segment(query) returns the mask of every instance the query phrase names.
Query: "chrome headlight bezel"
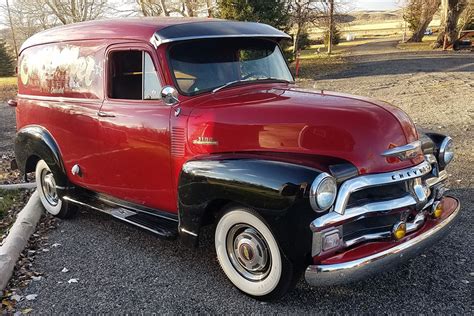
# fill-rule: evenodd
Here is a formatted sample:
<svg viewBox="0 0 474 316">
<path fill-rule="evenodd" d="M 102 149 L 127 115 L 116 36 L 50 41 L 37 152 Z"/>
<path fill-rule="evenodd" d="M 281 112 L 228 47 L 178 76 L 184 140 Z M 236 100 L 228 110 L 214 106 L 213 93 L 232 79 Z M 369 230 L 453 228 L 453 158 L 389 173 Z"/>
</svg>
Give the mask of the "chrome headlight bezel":
<svg viewBox="0 0 474 316">
<path fill-rule="evenodd" d="M 309 194 L 310 204 L 314 211 L 319 212 L 323 212 L 327 210 L 332 207 L 336 199 L 337 195 L 337 186 L 336 179 L 332 176 L 327 173 L 323 172 L 315 178 L 311 186 Z"/>
<path fill-rule="evenodd" d="M 454 152 L 452 147 L 453 145 L 453 141 L 451 137 L 447 136 L 443 140 L 439 148 L 438 159 L 440 166 L 444 168 L 445 167 L 451 162 L 454 157 Z"/>
</svg>

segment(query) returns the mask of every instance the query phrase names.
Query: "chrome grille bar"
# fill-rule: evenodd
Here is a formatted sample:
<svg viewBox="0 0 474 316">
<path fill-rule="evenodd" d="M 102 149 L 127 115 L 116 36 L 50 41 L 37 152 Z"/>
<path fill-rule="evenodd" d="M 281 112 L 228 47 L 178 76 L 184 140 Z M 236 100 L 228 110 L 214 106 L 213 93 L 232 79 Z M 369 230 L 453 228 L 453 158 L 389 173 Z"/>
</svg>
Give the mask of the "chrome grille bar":
<svg viewBox="0 0 474 316">
<path fill-rule="evenodd" d="M 429 162 L 425 161 L 420 164 L 413 167 L 392 172 L 366 175 L 353 178 L 346 181 L 340 187 L 334 208 L 334 212 L 343 215 L 346 210 L 347 204 L 352 193 L 366 188 L 400 182 L 420 177 L 428 173 L 433 169 Z"/>
<path fill-rule="evenodd" d="M 400 198 L 385 201 L 375 202 L 347 209 L 343 215 L 334 212 L 330 212 L 314 220 L 310 225 L 311 230 L 314 232 L 320 231 L 330 226 L 335 226 L 340 225 L 350 220 L 352 221 L 370 216 L 380 212 L 393 210 L 414 205 L 417 203 L 414 197 L 409 194 Z"/>
</svg>

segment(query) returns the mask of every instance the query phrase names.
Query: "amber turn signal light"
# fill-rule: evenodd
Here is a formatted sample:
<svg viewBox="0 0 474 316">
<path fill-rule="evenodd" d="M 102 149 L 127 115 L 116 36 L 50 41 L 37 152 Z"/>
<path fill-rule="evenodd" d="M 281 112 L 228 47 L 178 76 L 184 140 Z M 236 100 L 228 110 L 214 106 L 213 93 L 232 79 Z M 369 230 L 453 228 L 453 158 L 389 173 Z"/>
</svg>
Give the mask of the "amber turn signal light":
<svg viewBox="0 0 474 316">
<path fill-rule="evenodd" d="M 399 222 L 395 224 L 392 231 L 392 235 L 395 240 L 399 240 L 406 236 L 406 223 L 404 222 Z"/>
<path fill-rule="evenodd" d="M 441 202 L 437 202 L 434 206 L 433 204 L 432 214 L 431 212 L 432 217 L 436 219 L 440 218 L 443 212 L 443 204 Z"/>
</svg>

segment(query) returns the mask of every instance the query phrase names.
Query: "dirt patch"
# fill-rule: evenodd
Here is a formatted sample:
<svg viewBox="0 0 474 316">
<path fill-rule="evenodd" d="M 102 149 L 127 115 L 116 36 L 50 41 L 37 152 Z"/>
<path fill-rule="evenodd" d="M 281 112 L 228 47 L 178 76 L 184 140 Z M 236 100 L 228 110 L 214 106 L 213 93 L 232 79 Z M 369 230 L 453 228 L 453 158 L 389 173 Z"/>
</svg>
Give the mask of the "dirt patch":
<svg viewBox="0 0 474 316">
<path fill-rule="evenodd" d="M 0 155 L 0 184 L 4 185 L 5 184 L 13 184 L 20 183 L 24 182 L 24 178 L 18 169 L 12 170 L 11 162 L 14 158 L 14 154 L 11 152 L 7 152 Z M 29 182 L 35 179 L 30 175 L 28 177 Z"/>
<path fill-rule="evenodd" d="M 15 77 L 9 77 L 5 78 L 0 78 L 0 102 L 5 102 L 10 99 L 12 99 L 16 96 L 17 92 L 17 78 Z"/>
</svg>

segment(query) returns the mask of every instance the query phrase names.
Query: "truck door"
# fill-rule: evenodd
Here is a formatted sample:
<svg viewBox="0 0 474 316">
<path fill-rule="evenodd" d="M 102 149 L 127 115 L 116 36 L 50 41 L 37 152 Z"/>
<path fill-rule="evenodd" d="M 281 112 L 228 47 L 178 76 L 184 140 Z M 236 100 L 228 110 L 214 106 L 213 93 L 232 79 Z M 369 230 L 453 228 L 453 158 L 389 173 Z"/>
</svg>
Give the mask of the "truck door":
<svg viewBox="0 0 474 316">
<path fill-rule="evenodd" d="M 103 104 L 98 113 L 100 124 L 100 135 L 103 148 L 101 155 L 101 186 L 100 191 L 120 199 L 164 211 L 176 212 L 176 202 L 172 188 L 170 158 L 170 118 L 171 108 L 161 100 L 161 86 L 162 78 L 155 53 L 152 47 L 146 44 L 127 43 L 109 47 L 106 52 L 107 59 L 106 72 L 106 90 Z"/>
</svg>

